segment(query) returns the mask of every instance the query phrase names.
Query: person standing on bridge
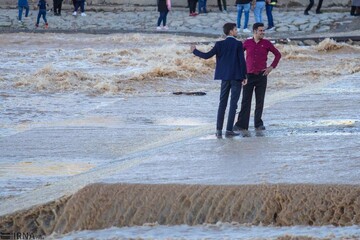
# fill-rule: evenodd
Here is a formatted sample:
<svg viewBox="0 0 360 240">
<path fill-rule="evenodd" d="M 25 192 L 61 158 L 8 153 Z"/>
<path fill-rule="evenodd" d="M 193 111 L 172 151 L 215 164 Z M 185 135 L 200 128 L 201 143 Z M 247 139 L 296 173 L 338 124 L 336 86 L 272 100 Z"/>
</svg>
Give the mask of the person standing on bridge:
<svg viewBox="0 0 360 240">
<path fill-rule="evenodd" d="M 19 23 L 22 23 L 22 17 L 23 9 L 25 9 L 25 17 L 28 17 L 29 13 L 29 7 L 28 0 L 18 0 L 18 19 Z"/>
<path fill-rule="evenodd" d="M 75 0 L 75 4 L 74 11 L 72 15 L 75 16 L 77 15 L 78 8 L 80 7 L 81 12 L 81 16 L 84 16 L 82 17 L 86 16 L 85 9 L 85 0 Z"/>
<path fill-rule="evenodd" d="M 253 91 L 255 91 L 255 96 L 256 104 L 255 109 L 254 124 L 255 130 L 265 130 L 265 127 L 262 118 L 266 88 L 267 86 L 267 77 L 272 70 L 277 66 L 281 58 L 281 54 L 270 41 L 264 38 L 265 29 L 263 23 L 255 23 L 253 26 L 253 38 L 247 39 L 244 43 L 244 51 L 246 51 L 246 55 L 247 77 L 248 81 L 246 86 L 244 86 L 240 112 L 238 116 L 238 120 L 235 124 L 233 131 L 239 131 L 248 130 L 250 116 Z M 267 58 L 270 51 L 275 57 L 271 65 L 267 67 Z"/>
<path fill-rule="evenodd" d="M 250 15 L 251 3 L 252 0 L 236 0 L 237 12 L 237 31 L 239 32 L 241 29 L 241 22 L 242 12 L 244 12 L 244 19 L 243 32 L 247 33 L 251 33 L 252 32 L 248 29 L 249 15 Z"/>
<path fill-rule="evenodd" d="M 218 7 L 220 11 L 220 12 L 227 13 L 228 13 L 227 10 L 227 5 L 226 0 L 219 0 L 217 0 Z M 222 6 L 221 2 L 222 1 L 223 5 Z"/>
<path fill-rule="evenodd" d="M 270 31 L 271 31 L 275 29 L 274 24 L 273 16 L 272 12 L 273 8 L 277 3 L 277 0 L 266 0 L 266 4 L 265 7 L 268 23 L 268 28 L 265 30 Z"/>
<path fill-rule="evenodd" d="M 39 10 L 37 18 L 37 21 L 35 25 L 36 27 L 40 27 L 39 26 L 40 19 L 42 16 L 45 23 L 45 29 L 49 28 L 48 27 L 48 23 L 46 17 L 46 8 L 48 4 L 47 4 L 46 0 L 39 0 L 38 6 Z"/>
<path fill-rule="evenodd" d="M 207 6 L 206 8 L 207 4 L 207 0 L 199 0 L 198 3 L 198 11 L 199 15 L 201 13 L 206 14 L 207 12 Z"/>
<path fill-rule="evenodd" d="M 61 16 L 61 14 L 62 4 L 63 0 L 53 0 L 53 7 L 54 15 L 57 16 Z"/>
<path fill-rule="evenodd" d="M 198 13 L 196 13 L 196 7 L 198 0 L 190 0 L 189 3 L 190 4 L 189 7 L 189 16 L 192 16 L 193 17 L 198 15 Z"/>
<path fill-rule="evenodd" d="M 208 52 L 204 53 L 196 49 L 196 45 L 191 45 L 191 52 L 197 56 L 204 59 L 208 59 L 216 55 L 215 80 L 221 80 L 220 100 L 218 108 L 216 130 L 216 137 L 221 139 L 225 113 L 230 92 L 231 92 L 230 106 L 226 128 L 225 137 L 232 137 L 240 134 L 233 132 L 233 125 L 235 118 L 237 106 L 241 91 L 241 87 L 246 84 L 246 65 L 244 55 L 243 45 L 242 42 L 236 39 L 237 33 L 237 28 L 236 23 L 226 23 L 223 27 L 223 31 L 226 36 L 226 39 L 221 41 L 216 42 L 214 47 Z"/>
<path fill-rule="evenodd" d="M 158 0 L 158 11 L 160 14 L 160 15 L 157 22 L 157 26 L 156 30 L 160 31 L 161 30 L 168 30 L 168 28 L 166 25 L 167 21 L 167 17 L 168 13 L 171 9 L 171 1 L 169 0 Z M 163 27 L 160 26 L 162 22 L 163 26 Z"/>
<path fill-rule="evenodd" d="M 253 10 L 254 12 L 255 22 L 259 23 L 263 23 L 262 13 L 265 8 L 265 0 L 256 0 L 255 3 Z"/>
<path fill-rule="evenodd" d="M 309 12 L 310 11 L 314 4 L 314 0 L 310 0 L 309 4 L 305 10 L 304 13 L 305 15 L 309 15 L 308 11 Z M 316 14 L 321 14 L 322 12 L 321 13 L 321 8 L 323 0 L 319 0 L 316 10 Z"/>
<path fill-rule="evenodd" d="M 350 15 L 353 16 L 358 16 L 360 15 L 359 11 L 360 13 L 360 0 L 352 0 Z"/>
</svg>

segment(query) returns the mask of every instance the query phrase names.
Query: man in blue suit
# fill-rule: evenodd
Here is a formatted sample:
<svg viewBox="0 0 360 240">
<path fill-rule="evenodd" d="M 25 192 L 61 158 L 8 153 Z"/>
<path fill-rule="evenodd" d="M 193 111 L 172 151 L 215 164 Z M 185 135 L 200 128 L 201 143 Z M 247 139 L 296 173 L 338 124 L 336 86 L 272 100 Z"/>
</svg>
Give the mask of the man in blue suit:
<svg viewBox="0 0 360 240">
<path fill-rule="evenodd" d="M 240 95 L 242 85 L 246 85 L 247 81 L 246 76 L 247 73 L 242 42 L 236 39 L 237 33 L 237 28 L 235 23 L 226 23 L 223 27 L 224 34 L 226 35 L 226 39 L 221 41 L 216 42 L 215 46 L 210 51 L 206 53 L 197 50 L 195 45 L 191 45 L 191 51 L 197 56 L 204 59 L 208 59 L 216 55 L 216 66 L 214 80 L 221 80 L 221 84 L 220 99 L 217 116 L 216 135 L 218 138 L 222 138 L 222 132 L 225 113 L 230 92 L 231 92 L 230 106 L 226 130 L 225 137 L 232 137 L 240 134 L 233 131 L 233 125 L 236 113 L 237 105 Z"/>
</svg>

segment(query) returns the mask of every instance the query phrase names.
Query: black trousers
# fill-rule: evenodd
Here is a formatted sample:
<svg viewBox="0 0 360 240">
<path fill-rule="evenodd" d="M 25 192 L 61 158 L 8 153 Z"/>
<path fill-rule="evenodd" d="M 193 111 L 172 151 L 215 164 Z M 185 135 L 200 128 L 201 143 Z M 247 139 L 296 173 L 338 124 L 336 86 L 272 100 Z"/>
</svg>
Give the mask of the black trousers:
<svg viewBox="0 0 360 240">
<path fill-rule="evenodd" d="M 353 16 L 359 16 L 359 13 L 358 13 L 360 9 L 360 7 L 355 6 L 351 6 L 351 9 L 350 14 Z"/>
<path fill-rule="evenodd" d="M 223 128 L 224 119 L 226 108 L 227 108 L 229 95 L 230 95 L 231 93 L 229 110 L 227 123 L 226 128 L 227 131 L 232 131 L 236 114 L 237 104 L 240 96 L 242 85 L 242 81 L 236 80 L 222 80 L 221 82 L 220 99 L 218 108 L 216 129 L 218 130 L 222 130 Z"/>
<path fill-rule="evenodd" d="M 314 4 L 314 0 L 310 0 L 310 2 L 308 6 L 305 10 L 305 12 L 307 12 L 312 8 Z M 322 4 L 323 0 L 319 0 L 317 7 L 316 12 L 320 12 L 320 11 Z"/>
<path fill-rule="evenodd" d="M 196 8 L 197 0 L 189 0 L 189 5 L 190 13 L 195 13 L 196 12 Z"/>
<path fill-rule="evenodd" d="M 267 84 L 267 76 L 264 76 L 262 72 L 258 75 L 254 74 L 248 74 L 248 82 L 243 88 L 243 95 L 241 104 L 241 108 L 240 112 L 238 116 L 238 120 L 235 125 L 243 129 L 248 129 L 249 125 L 250 116 L 251 110 L 251 103 L 254 90 L 255 92 L 255 98 L 256 102 L 255 106 L 254 125 L 255 128 L 259 127 L 264 125 L 262 120 L 262 116 L 264 105 L 265 95 Z"/>
<path fill-rule="evenodd" d="M 82 1 L 76 1 L 75 6 L 74 12 L 75 11 L 76 13 L 79 7 L 80 7 L 81 11 L 81 13 L 84 13 L 85 11 L 85 6 L 84 8 L 85 4 L 85 0 L 80 0 Z"/>
<path fill-rule="evenodd" d="M 220 11 L 222 11 L 222 10 L 224 7 L 225 12 L 227 9 L 227 5 L 226 7 L 227 3 L 226 5 L 226 0 L 221 0 L 217 0 L 218 6 Z M 222 6 L 221 1 L 223 2 L 223 7 Z"/>
<path fill-rule="evenodd" d="M 54 0 L 53 2 L 54 14 L 57 15 L 61 14 L 62 2 L 62 0 Z"/>
</svg>

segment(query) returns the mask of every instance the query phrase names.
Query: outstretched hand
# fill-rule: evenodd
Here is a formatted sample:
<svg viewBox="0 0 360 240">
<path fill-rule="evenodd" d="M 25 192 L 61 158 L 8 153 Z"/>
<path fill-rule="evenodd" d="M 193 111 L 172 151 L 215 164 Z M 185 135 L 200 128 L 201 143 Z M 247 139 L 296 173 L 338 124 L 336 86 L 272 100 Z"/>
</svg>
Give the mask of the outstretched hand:
<svg viewBox="0 0 360 240">
<path fill-rule="evenodd" d="M 192 44 L 190 47 L 191 54 L 196 48 L 196 45 Z"/>
</svg>

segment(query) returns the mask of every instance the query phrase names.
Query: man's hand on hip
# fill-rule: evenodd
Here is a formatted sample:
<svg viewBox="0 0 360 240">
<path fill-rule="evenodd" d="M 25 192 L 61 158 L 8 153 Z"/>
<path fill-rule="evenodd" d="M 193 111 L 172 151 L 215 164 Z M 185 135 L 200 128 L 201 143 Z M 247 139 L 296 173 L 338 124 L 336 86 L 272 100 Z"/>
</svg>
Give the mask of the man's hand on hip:
<svg viewBox="0 0 360 240">
<path fill-rule="evenodd" d="M 266 68 L 263 74 L 263 75 L 267 76 L 273 69 L 273 68 L 274 67 L 270 66 Z"/>
</svg>

